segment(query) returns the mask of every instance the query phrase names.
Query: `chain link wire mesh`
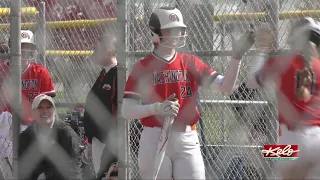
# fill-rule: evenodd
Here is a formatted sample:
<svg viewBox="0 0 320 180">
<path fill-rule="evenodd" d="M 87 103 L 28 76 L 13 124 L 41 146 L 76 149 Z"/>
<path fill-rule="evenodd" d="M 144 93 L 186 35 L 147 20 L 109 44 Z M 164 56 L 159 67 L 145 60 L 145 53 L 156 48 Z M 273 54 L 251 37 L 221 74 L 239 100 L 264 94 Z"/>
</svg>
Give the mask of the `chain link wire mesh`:
<svg viewBox="0 0 320 180">
<path fill-rule="evenodd" d="M 204 0 L 197 1 L 187 0 L 159 0 L 155 1 L 143 0 L 132 0 L 127 2 L 128 6 L 127 36 L 129 57 L 127 62 L 128 74 L 130 73 L 133 64 L 143 57 L 148 52 L 152 51 L 152 46 L 148 24 L 148 19 L 154 8 L 165 6 L 177 6 L 182 12 L 188 27 L 187 45 L 179 51 L 198 55 L 201 59 L 223 75 L 230 59 L 233 43 L 246 29 L 258 27 L 260 23 L 266 21 L 277 27 L 278 49 L 283 50 L 287 49 L 286 40 L 288 29 L 295 19 L 307 16 L 318 18 L 319 14 L 320 3 L 316 0 L 295 1 L 291 0 L 280 0 L 278 6 L 279 10 L 271 9 L 277 6 L 270 6 L 271 0 L 264 1 L 244 0 L 240 1 L 226 0 L 222 1 Z M 272 164 L 263 159 L 261 149 L 262 144 L 276 143 L 277 125 L 276 121 L 277 117 L 275 96 L 271 89 L 245 92 L 241 93 L 245 88 L 242 83 L 246 81 L 247 72 L 255 52 L 254 48 L 244 57 L 236 88 L 233 95 L 219 94 L 209 90 L 200 89 L 199 106 L 201 113 L 201 120 L 198 126 L 198 131 L 208 179 L 220 179 L 240 177 L 244 179 L 259 179 L 272 178 Z M 44 9 L 46 26 L 44 42 L 39 25 L 41 21 L 41 0 L 23 0 L 23 7 L 31 7 L 36 8 L 24 13 L 29 14 L 22 17 L 22 28 L 32 30 L 36 35 L 38 48 L 45 47 L 44 52 L 38 52 L 46 58 L 38 58 L 37 62 L 47 67 L 54 81 L 57 94 L 55 101 L 59 103 L 84 103 L 87 94 L 98 75 L 100 68 L 92 64 L 90 58 L 96 39 L 104 33 L 116 33 L 116 0 L 105 1 L 101 0 L 46 0 Z M 140 135 L 143 128 L 138 120 L 130 122 L 129 134 L 130 138 L 130 156 L 129 160 L 131 179 L 140 179 L 137 159 Z M 0 150 L 2 171 L 5 177 L 13 176 L 10 161 L 12 150 L 12 141 L 0 137 L 1 146 Z M 9 20 L 5 10 L 0 9 L 0 35 L 1 41 L 9 42 Z M 269 21 L 263 16 L 272 11 L 279 11 L 279 22 Z M 10 7 L 10 1 L 1 1 L 1 7 Z M 11 126 L 3 120 L 0 123 L 0 131 L 2 125 Z M 60 113 L 65 113 L 65 109 L 60 109 Z M 0 98 L 5 99 L 6 95 Z"/>
<path fill-rule="evenodd" d="M 7 63 L 10 58 L 8 54 L 9 51 L 5 45 L 7 46 L 10 35 L 9 26 L 10 16 L 9 18 L 10 12 L 10 1 L 6 0 L 0 2 L 0 40 L 1 44 L 0 51 L 0 104 L 1 113 L 0 118 L 0 145 L 1 143 L 0 150 L 0 179 L 13 179 L 13 153 L 12 130 L 12 117 L 11 113 L 5 112 L 6 106 L 10 101 L 10 96 L 11 92 L 10 85 L 10 73 L 8 69 Z M 21 14 L 22 18 L 27 18 L 38 15 L 37 9 L 33 7 L 25 7 L 21 9 Z"/>
<path fill-rule="evenodd" d="M 46 65 L 50 72 L 54 80 L 57 93 L 57 102 L 79 103 L 83 103 L 88 92 L 92 86 L 96 77 L 101 69 L 90 62 L 90 56 L 96 42 L 97 38 L 101 36 L 105 32 L 110 33 L 115 32 L 116 1 L 108 1 L 96 0 L 92 1 L 60 0 L 45 1 L 46 41 L 43 43 L 41 38 L 37 38 L 37 43 L 39 47 L 46 46 L 46 60 L 38 63 Z M 36 7 L 40 12 L 41 6 L 41 1 L 35 0 L 26 0 L 24 5 Z M 41 28 L 33 29 L 37 35 L 41 35 Z M 39 22 L 39 16 L 32 19 L 27 19 L 31 21 Z"/>
<path fill-rule="evenodd" d="M 181 11 L 188 28 L 187 45 L 181 51 L 197 55 L 204 61 L 220 73 L 224 74 L 230 58 L 233 44 L 247 29 L 256 29 L 262 21 L 269 23 L 273 28 L 278 41 L 274 48 L 285 51 L 289 48 L 286 43 L 287 33 L 291 25 L 296 19 L 308 16 L 318 18 L 318 2 L 285 0 L 281 1 L 254 1 L 250 0 L 236 1 L 213 1 L 209 0 L 193 1 L 186 0 L 182 1 L 159 0 L 153 2 L 140 0 L 130 1 L 129 20 L 129 49 L 135 56 L 130 57 L 129 69 L 134 62 L 138 61 L 145 52 L 152 51 L 153 47 L 150 38 L 150 32 L 148 26 L 148 19 L 153 9 L 163 6 L 177 6 Z M 277 104 L 273 85 L 266 89 L 254 91 L 246 89 L 245 84 L 248 70 L 256 52 L 255 45 L 243 60 L 241 69 L 235 90 L 232 95 L 220 94 L 210 90 L 200 89 L 199 105 L 201 112 L 201 121 L 198 125 L 198 131 L 201 142 L 203 155 L 208 179 L 226 179 L 240 177 L 244 179 L 264 179 L 273 177 L 272 163 L 264 160 L 261 151 L 263 144 L 272 144 L 277 142 L 278 125 L 277 120 Z M 131 171 L 133 179 L 139 179 L 136 156 L 131 155 Z M 278 18 L 272 20 L 272 14 L 279 12 Z M 133 151 L 137 151 L 139 147 L 134 147 Z M 136 121 L 131 126 L 136 127 Z"/>
</svg>

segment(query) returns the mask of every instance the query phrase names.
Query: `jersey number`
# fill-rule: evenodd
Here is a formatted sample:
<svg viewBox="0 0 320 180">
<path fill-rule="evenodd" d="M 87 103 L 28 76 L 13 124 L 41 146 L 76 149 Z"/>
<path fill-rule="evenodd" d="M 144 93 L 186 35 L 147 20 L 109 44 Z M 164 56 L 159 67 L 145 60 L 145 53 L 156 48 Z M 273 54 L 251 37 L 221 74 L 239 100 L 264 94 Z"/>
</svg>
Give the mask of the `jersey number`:
<svg viewBox="0 0 320 180">
<path fill-rule="evenodd" d="M 189 86 L 180 86 L 181 91 L 182 89 L 181 94 L 181 98 L 183 99 L 187 98 L 192 97 L 192 88 Z"/>
<path fill-rule="evenodd" d="M 312 70 L 311 75 L 311 83 L 309 89 L 310 87 L 310 93 L 312 96 L 315 92 L 316 88 L 316 79 L 315 74 Z M 301 72 L 299 71 L 297 71 L 296 76 L 297 85 L 296 83 L 296 89 L 298 89 L 298 88 L 300 84 L 299 84 L 301 80 L 300 77 L 301 79 Z"/>
<path fill-rule="evenodd" d="M 29 98 L 29 102 L 33 102 L 34 97 L 35 97 L 40 93 L 36 92 L 29 92 L 28 94 Z"/>
</svg>

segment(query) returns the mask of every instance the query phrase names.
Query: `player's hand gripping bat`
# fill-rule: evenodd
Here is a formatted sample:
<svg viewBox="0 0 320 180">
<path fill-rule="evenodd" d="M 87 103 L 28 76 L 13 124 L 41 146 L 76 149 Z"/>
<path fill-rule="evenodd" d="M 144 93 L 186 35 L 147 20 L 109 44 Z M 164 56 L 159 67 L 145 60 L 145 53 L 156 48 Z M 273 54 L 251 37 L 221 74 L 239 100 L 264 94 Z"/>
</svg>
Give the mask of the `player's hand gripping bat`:
<svg viewBox="0 0 320 180">
<path fill-rule="evenodd" d="M 170 116 L 166 116 L 168 117 L 165 117 L 165 121 L 161 132 L 159 142 L 158 144 L 156 157 L 154 166 L 153 177 L 153 178 L 151 179 L 156 180 L 165 155 L 168 142 L 171 132 L 172 125 L 174 121 L 174 117 Z M 175 94 L 174 94 L 170 96 L 169 97 L 167 100 L 172 101 L 179 101 L 175 98 Z"/>
</svg>

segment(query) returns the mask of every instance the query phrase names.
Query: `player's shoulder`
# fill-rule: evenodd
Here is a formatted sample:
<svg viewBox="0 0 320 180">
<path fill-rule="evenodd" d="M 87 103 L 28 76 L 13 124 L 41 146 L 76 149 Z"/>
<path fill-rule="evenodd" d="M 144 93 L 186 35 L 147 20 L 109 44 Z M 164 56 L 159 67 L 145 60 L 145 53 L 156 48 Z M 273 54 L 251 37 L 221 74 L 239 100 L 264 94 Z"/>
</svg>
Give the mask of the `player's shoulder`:
<svg viewBox="0 0 320 180">
<path fill-rule="evenodd" d="M 32 71 L 43 72 L 48 72 L 48 69 L 42 65 L 34 62 L 31 62 L 29 65 L 28 69 Z"/>
<path fill-rule="evenodd" d="M 146 56 L 139 60 L 134 64 L 137 66 L 144 66 L 151 62 L 154 58 L 153 54 L 152 53 L 148 53 Z"/>
<path fill-rule="evenodd" d="M 183 62 L 185 64 L 187 64 L 191 66 L 197 65 L 201 62 L 203 62 L 200 59 L 200 58 L 193 54 L 185 53 L 177 53 L 176 58 Z"/>
<path fill-rule="evenodd" d="M 41 69 L 45 69 L 45 67 L 40 64 L 33 62 L 32 61 L 29 65 L 29 67 L 34 68 Z"/>
<path fill-rule="evenodd" d="M 198 57 L 192 54 L 186 53 L 178 53 L 177 52 L 176 57 L 182 59 L 180 60 L 189 61 L 193 61 L 199 59 Z"/>
<path fill-rule="evenodd" d="M 147 55 L 133 64 L 132 69 L 134 71 L 141 71 L 141 69 L 148 67 L 149 64 L 153 62 L 154 57 L 153 57 L 152 53 L 148 53 Z"/>
</svg>

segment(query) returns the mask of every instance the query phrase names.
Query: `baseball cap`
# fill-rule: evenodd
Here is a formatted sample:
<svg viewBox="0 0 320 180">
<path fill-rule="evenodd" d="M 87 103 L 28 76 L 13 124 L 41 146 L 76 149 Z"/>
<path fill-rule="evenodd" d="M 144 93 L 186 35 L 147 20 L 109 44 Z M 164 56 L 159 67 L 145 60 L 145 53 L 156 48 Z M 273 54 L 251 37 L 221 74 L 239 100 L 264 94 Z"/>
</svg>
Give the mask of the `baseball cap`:
<svg viewBox="0 0 320 180">
<path fill-rule="evenodd" d="M 32 110 L 33 110 L 37 108 L 38 108 L 39 104 L 44 100 L 48 100 L 53 106 L 54 108 L 55 106 L 55 104 L 53 99 L 51 99 L 53 98 L 49 96 L 44 94 L 40 94 L 36 96 L 33 101 L 32 106 Z"/>
<path fill-rule="evenodd" d="M 21 30 L 21 44 L 27 45 L 31 48 L 29 49 L 36 50 L 35 38 L 33 32 L 29 30 Z M 11 37 L 9 40 L 9 48 L 11 44 Z"/>
<path fill-rule="evenodd" d="M 28 30 L 21 30 L 21 44 L 26 44 L 30 45 L 31 50 L 32 49 L 36 49 L 34 34 L 33 35 L 32 31 Z"/>
</svg>

